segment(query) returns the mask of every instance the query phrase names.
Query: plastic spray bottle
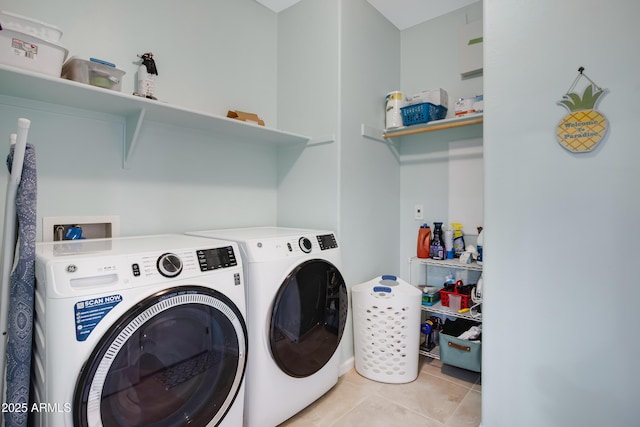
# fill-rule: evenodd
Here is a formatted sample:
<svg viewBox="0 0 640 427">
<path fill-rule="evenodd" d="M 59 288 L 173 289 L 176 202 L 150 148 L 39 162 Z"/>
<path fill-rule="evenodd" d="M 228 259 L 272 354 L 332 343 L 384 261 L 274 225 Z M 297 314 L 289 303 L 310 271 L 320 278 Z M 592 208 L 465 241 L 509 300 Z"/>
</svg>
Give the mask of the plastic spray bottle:
<svg viewBox="0 0 640 427">
<path fill-rule="evenodd" d="M 446 259 L 453 259 L 454 257 L 454 250 L 453 245 L 454 237 L 454 233 L 452 229 L 448 229 L 444 231 L 444 243 L 446 254 Z"/>
<path fill-rule="evenodd" d="M 454 238 L 453 243 L 454 253 L 454 257 L 459 258 L 465 249 L 465 244 L 463 235 L 462 230 L 462 223 L 450 223 L 454 229 Z"/>
<path fill-rule="evenodd" d="M 478 227 L 477 248 L 478 255 L 477 258 L 477 263 L 481 265 L 483 264 L 483 250 L 484 240 L 483 231 L 483 227 Z"/>
<path fill-rule="evenodd" d="M 417 258 L 429 258 L 431 241 L 431 230 L 428 224 L 424 223 L 419 229 L 417 244 Z"/>
<path fill-rule="evenodd" d="M 434 222 L 434 230 L 433 237 L 430 248 L 430 257 L 433 259 L 440 260 L 445 259 L 444 246 L 443 238 L 442 233 L 442 222 Z"/>
</svg>

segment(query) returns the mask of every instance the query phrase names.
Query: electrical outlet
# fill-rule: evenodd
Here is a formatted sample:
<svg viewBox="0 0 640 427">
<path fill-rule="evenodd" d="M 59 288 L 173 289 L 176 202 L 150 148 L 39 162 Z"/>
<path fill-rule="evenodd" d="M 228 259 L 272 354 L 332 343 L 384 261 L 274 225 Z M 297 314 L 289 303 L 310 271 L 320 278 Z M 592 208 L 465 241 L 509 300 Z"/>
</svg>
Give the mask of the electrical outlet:
<svg viewBox="0 0 640 427">
<path fill-rule="evenodd" d="M 414 207 L 414 219 L 418 220 L 422 220 L 424 218 L 423 213 L 423 205 L 419 204 L 416 204 Z"/>
</svg>

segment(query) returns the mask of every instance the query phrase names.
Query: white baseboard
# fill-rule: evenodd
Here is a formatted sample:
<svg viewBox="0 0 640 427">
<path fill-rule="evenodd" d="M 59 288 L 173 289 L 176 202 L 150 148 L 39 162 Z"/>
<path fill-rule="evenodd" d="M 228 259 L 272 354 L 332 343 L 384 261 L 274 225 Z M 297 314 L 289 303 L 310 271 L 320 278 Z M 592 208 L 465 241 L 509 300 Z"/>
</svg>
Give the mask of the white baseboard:
<svg viewBox="0 0 640 427">
<path fill-rule="evenodd" d="M 355 366 L 355 361 L 354 357 L 352 357 L 340 364 L 339 376 L 342 376 L 352 370 Z"/>
</svg>

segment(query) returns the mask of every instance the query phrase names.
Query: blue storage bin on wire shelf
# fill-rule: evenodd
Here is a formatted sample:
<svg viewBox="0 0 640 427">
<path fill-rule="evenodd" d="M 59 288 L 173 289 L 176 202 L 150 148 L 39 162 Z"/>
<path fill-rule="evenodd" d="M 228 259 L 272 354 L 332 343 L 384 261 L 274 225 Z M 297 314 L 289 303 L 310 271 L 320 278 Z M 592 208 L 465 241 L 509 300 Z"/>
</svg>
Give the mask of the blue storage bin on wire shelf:
<svg viewBox="0 0 640 427">
<path fill-rule="evenodd" d="M 426 123 L 432 121 L 444 119 L 446 116 L 448 109 L 440 105 L 435 105 L 429 102 L 417 104 L 409 105 L 401 108 L 402 117 L 404 126 L 408 126 L 417 124 Z"/>
</svg>

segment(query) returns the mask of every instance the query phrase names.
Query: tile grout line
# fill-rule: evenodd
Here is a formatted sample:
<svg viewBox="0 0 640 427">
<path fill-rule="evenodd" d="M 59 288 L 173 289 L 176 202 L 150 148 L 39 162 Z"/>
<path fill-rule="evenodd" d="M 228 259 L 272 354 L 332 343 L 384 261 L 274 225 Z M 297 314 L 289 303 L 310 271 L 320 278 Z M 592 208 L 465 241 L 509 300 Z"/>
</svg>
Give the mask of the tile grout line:
<svg viewBox="0 0 640 427">
<path fill-rule="evenodd" d="M 464 396 L 456 406 L 454 410 L 451 413 L 444 424 L 444 426 L 449 426 L 449 422 L 454 416 L 457 412 L 459 408 L 472 390 L 473 389 L 469 388 Z"/>
<path fill-rule="evenodd" d="M 399 406 L 408 411 L 418 416 L 429 420 L 441 425 L 445 427 L 445 425 L 436 419 L 424 414 L 409 407 L 398 401 L 392 400 L 385 396 L 376 392 L 373 395 L 386 401 L 391 404 Z"/>
<path fill-rule="evenodd" d="M 443 375 L 445 376 L 438 376 L 428 372 L 424 371 L 421 372 L 425 374 L 435 378 L 441 379 L 455 385 L 457 385 L 465 388 L 472 389 L 473 386 L 476 385 L 478 380 L 469 386 L 451 380 L 447 378 L 449 376 L 445 374 Z"/>
</svg>

